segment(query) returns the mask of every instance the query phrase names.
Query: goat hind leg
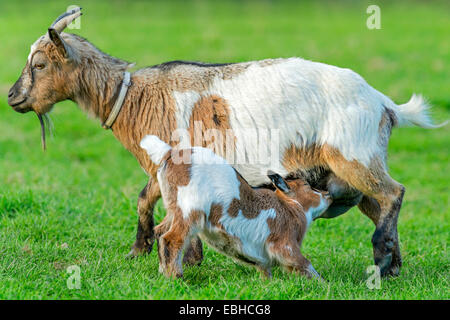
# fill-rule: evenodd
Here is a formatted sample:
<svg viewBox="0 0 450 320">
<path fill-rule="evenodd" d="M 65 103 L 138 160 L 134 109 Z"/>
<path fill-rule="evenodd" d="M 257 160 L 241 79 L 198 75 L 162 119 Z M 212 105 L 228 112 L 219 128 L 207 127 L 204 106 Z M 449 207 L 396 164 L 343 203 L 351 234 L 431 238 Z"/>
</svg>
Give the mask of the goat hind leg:
<svg viewBox="0 0 450 320">
<path fill-rule="evenodd" d="M 380 267 L 381 276 L 394 275 L 398 275 L 401 264 L 401 258 L 398 241 L 397 222 L 405 188 L 389 176 L 383 163 L 380 159 L 374 159 L 369 168 L 358 162 L 356 160 L 348 161 L 341 157 L 334 156 L 329 158 L 328 164 L 333 172 L 340 178 L 346 181 L 355 188 L 365 195 L 358 207 L 376 224 L 376 229 L 373 235 L 372 239 L 374 258 L 375 264 Z"/>
<path fill-rule="evenodd" d="M 382 211 L 378 201 L 373 198 L 366 196 L 364 196 L 358 206 L 361 212 L 372 220 L 376 227 L 377 225 L 378 227 L 381 216 Z M 397 228 L 393 228 L 395 231 L 392 237 L 394 240 L 393 242 L 394 244 L 392 252 L 392 258 L 391 265 L 387 272 L 387 275 L 394 276 L 398 276 L 399 272 L 402 265 L 402 260 L 400 250 L 398 237 Z"/>
<path fill-rule="evenodd" d="M 402 263 L 399 245 L 397 226 L 399 212 L 401 207 L 405 189 L 401 184 L 395 183 L 395 188 L 391 194 L 382 196 L 378 201 L 383 204 L 381 206 L 382 209 L 372 240 L 375 264 L 379 266 L 382 276 L 396 276 L 399 274 Z"/>
</svg>

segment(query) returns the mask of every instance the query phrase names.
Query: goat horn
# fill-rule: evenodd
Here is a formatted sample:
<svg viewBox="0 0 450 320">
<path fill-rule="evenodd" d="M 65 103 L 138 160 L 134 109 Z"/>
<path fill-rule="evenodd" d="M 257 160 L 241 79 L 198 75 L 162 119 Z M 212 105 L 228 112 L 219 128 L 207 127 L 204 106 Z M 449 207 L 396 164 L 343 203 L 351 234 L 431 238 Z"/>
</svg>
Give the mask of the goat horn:
<svg viewBox="0 0 450 320">
<path fill-rule="evenodd" d="M 54 29 L 59 33 L 63 31 L 69 24 L 77 18 L 82 15 L 80 6 L 70 11 L 64 13 L 59 16 L 52 24 L 50 28 Z"/>
</svg>

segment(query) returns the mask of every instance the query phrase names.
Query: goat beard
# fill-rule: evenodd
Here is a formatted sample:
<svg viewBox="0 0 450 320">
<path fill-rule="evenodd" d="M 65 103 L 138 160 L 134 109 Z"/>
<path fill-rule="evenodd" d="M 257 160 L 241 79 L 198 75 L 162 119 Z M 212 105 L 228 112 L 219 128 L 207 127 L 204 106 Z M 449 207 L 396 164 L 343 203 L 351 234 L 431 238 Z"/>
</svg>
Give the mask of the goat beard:
<svg viewBox="0 0 450 320">
<path fill-rule="evenodd" d="M 37 116 L 40 122 L 41 130 L 41 140 L 43 151 L 46 151 L 46 129 L 48 130 L 51 135 L 53 127 L 52 122 L 48 113 L 42 114 L 37 113 Z"/>
</svg>

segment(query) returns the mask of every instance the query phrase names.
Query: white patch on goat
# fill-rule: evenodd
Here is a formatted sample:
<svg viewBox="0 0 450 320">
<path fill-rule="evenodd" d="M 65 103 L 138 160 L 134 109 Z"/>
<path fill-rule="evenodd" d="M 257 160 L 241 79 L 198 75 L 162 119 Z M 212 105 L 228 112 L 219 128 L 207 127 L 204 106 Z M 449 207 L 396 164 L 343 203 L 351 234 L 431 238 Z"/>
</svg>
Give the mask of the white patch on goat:
<svg viewBox="0 0 450 320">
<path fill-rule="evenodd" d="M 258 216 L 248 220 L 243 214 L 240 209 L 236 217 L 230 217 L 225 209 L 223 215 L 219 221 L 230 235 L 237 237 L 241 240 L 243 253 L 252 260 L 255 260 L 265 264 L 269 259 L 268 255 L 265 248 L 265 244 L 267 239 L 270 234 L 270 229 L 267 223 L 267 218 L 276 218 L 276 211 L 273 209 L 261 210 Z"/>
<path fill-rule="evenodd" d="M 178 187 L 177 200 L 177 204 L 182 210 L 184 218 L 189 218 L 189 213 L 193 210 L 200 210 L 204 212 L 209 216 L 211 205 L 215 203 L 221 204 L 225 211 L 228 209 L 229 205 L 234 198 L 240 199 L 239 188 L 240 184 L 235 171 L 223 158 L 217 155 L 209 149 L 194 147 L 191 159 L 191 173 L 189 185 Z"/>
<path fill-rule="evenodd" d="M 42 36 L 36 40 L 31 46 L 30 48 L 30 52 L 27 59 L 29 63 L 30 62 L 31 64 L 31 58 L 33 54 L 36 50 L 40 41 L 44 39 L 45 36 Z"/>
<path fill-rule="evenodd" d="M 241 130 L 246 128 L 271 129 L 279 129 L 279 151 L 281 156 L 291 143 L 299 147 L 304 147 L 314 144 L 322 145 L 327 144 L 337 148 L 348 161 L 356 160 L 364 165 L 368 166 L 373 156 L 380 152 L 378 127 L 386 104 L 390 107 L 394 104 L 390 99 L 368 85 L 363 78 L 351 70 L 296 58 L 290 58 L 269 66 L 262 66 L 254 62 L 243 72 L 229 79 L 215 78 L 208 89 L 199 93 L 192 91 L 175 94 L 177 109 L 177 120 L 180 126 L 187 126 L 195 99 L 203 95 L 218 95 L 227 101 L 230 108 L 230 124 L 236 135 L 236 149 L 238 154 L 244 153 L 251 158 L 257 153 L 258 145 Z M 252 185 L 270 182 L 258 163 L 232 164 Z"/>
<path fill-rule="evenodd" d="M 177 126 L 177 128 L 188 129 L 192 112 L 194 105 L 201 97 L 199 93 L 194 91 L 180 92 L 174 91 L 173 94 L 176 104 L 176 111 L 175 115 Z"/>
<path fill-rule="evenodd" d="M 161 140 L 156 136 L 152 135 L 147 135 L 142 139 L 140 143 L 140 147 L 144 149 L 150 157 L 152 161 L 156 164 L 160 164 L 160 163 L 162 159 L 167 153 L 167 152 L 171 150 L 171 147 L 166 143 Z"/>
</svg>

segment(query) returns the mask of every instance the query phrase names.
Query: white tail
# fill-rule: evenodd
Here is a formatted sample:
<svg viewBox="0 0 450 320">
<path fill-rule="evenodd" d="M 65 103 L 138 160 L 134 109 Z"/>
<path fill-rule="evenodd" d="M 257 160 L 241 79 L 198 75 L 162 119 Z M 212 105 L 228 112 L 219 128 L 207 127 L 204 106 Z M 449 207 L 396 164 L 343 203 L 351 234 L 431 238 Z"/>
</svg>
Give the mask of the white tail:
<svg viewBox="0 0 450 320">
<path fill-rule="evenodd" d="M 435 125 L 429 114 L 430 106 L 424 98 L 420 95 L 413 94 L 411 98 L 407 103 L 400 105 L 396 108 L 393 109 L 397 116 L 398 120 L 398 126 L 403 126 L 414 125 L 419 126 L 425 128 L 437 128 L 446 125 L 448 121 L 438 125 Z"/>
<path fill-rule="evenodd" d="M 152 135 L 147 135 L 142 139 L 140 143 L 140 147 L 144 149 L 150 157 L 152 161 L 153 162 L 158 165 L 160 164 L 163 158 L 167 153 L 169 151 L 172 149 L 171 146 L 161 140 L 156 136 Z"/>
</svg>

